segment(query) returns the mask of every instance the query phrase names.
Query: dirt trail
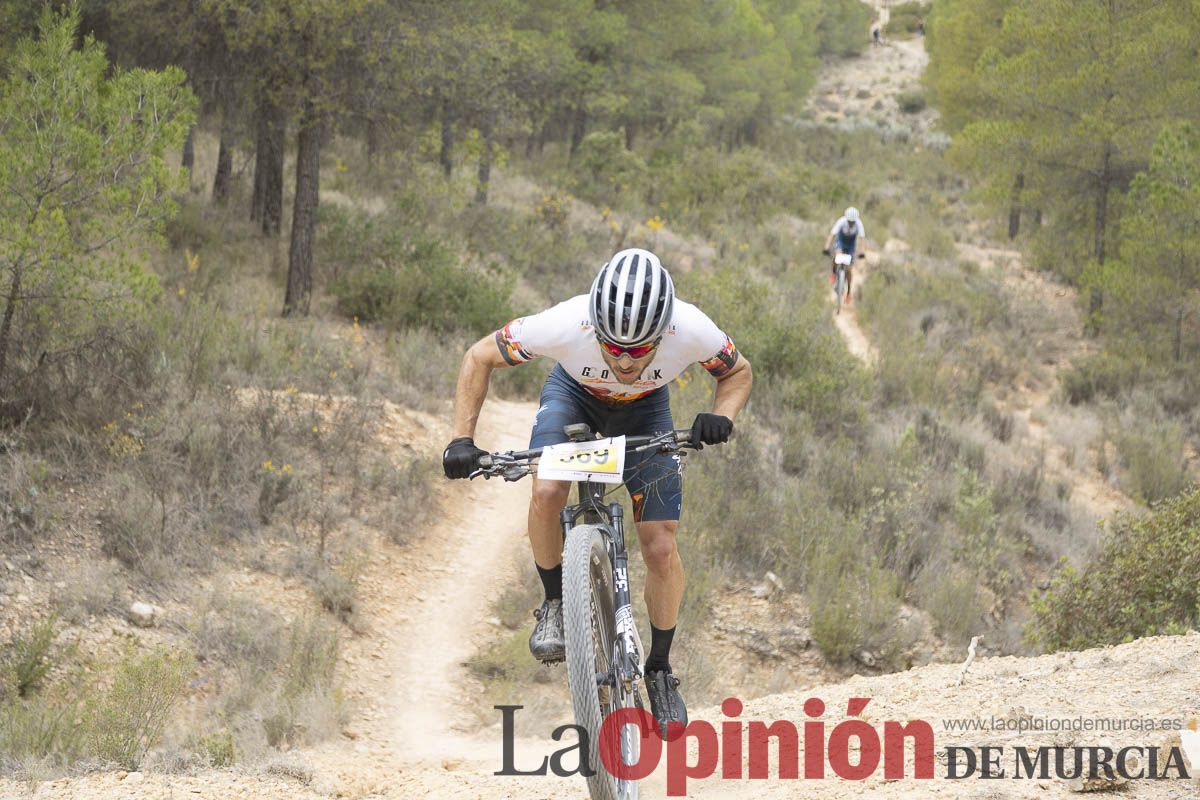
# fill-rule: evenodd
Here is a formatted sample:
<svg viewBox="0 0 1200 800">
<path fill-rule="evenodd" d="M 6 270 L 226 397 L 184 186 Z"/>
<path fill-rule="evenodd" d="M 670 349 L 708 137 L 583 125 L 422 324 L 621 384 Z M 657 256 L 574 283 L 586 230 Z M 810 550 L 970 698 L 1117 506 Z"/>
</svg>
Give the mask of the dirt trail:
<svg viewBox="0 0 1200 800">
<path fill-rule="evenodd" d="M 852 295 L 851 304 L 844 304 L 840 313 L 834 313 L 833 317 L 835 325 L 844 339 L 849 351 L 869 367 L 874 365 L 878 359 L 878 352 L 868 339 L 858 323 Z M 855 296 L 862 291 L 862 287 L 866 284 L 869 273 L 866 265 L 878 262 L 877 254 L 871 253 L 865 261 L 859 261 L 854 268 L 852 288 Z M 831 300 L 836 312 L 837 296 L 832 294 Z"/>
<path fill-rule="evenodd" d="M 462 664 L 485 637 L 491 602 L 516 575 L 516 559 L 527 556 L 524 528 L 529 486 L 479 480 L 439 485 L 445 514 L 431 529 L 414 533 L 414 542 L 403 550 L 387 549 L 377 553 L 360 583 L 367 634 L 346 641 L 339 671 L 350 696 L 352 715 L 339 740 L 273 760 L 250 771 L 207 771 L 189 775 L 103 773 L 28 786 L 0 780 L 0 797 L 117 799 L 179 797 L 316 798 L 576 797 L 579 785 L 559 778 L 496 778 L 490 774 L 501 767 L 499 730 L 478 734 L 477 698 Z M 380 431 L 381 447 L 433 456 L 448 437 L 445 421 L 389 404 Z M 536 405 L 530 402 L 486 401 L 476 438 L 490 449 L 519 449 L 525 446 Z M 553 751 L 555 742 L 517 741 L 516 764 L 527 767 Z"/>
</svg>

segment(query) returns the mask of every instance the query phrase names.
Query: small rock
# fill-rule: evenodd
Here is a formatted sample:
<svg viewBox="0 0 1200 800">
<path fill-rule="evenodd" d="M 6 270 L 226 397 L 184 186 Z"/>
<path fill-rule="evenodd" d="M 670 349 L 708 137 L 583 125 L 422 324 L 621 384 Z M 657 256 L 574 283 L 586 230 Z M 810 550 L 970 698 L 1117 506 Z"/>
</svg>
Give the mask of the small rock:
<svg viewBox="0 0 1200 800">
<path fill-rule="evenodd" d="M 448 758 L 443 760 L 442 765 L 446 771 L 453 771 L 458 769 L 463 763 L 462 759 L 456 758 Z"/>
<path fill-rule="evenodd" d="M 130 621 L 135 625 L 141 627 L 146 628 L 154 626 L 158 610 L 155 606 L 139 601 L 131 605 L 128 613 Z"/>
<path fill-rule="evenodd" d="M 775 592 L 784 592 L 784 587 L 780 579 L 773 572 L 769 571 L 765 574 L 765 579 Z"/>
<path fill-rule="evenodd" d="M 868 667 L 875 667 L 877 664 L 877 659 L 875 655 L 865 650 L 857 650 L 852 653 L 852 658 L 861 664 Z"/>
<path fill-rule="evenodd" d="M 121 770 L 116 773 L 117 780 L 125 780 L 129 773 L 127 771 Z"/>
</svg>

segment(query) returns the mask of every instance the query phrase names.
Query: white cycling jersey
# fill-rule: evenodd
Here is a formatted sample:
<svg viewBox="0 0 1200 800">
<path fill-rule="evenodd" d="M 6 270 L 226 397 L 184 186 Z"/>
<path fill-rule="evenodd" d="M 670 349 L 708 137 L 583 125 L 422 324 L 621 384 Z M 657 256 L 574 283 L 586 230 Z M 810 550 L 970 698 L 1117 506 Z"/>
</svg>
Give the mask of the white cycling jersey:
<svg viewBox="0 0 1200 800">
<path fill-rule="evenodd" d="M 672 319 L 651 362 L 634 384 L 623 384 L 614 375 L 604 360 L 589 316 L 587 295 L 578 295 L 535 315 L 515 319 L 495 333 L 495 340 L 505 360 L 511 365 L 523 363 L 539 356 L 546 356 L 555 360 L 590 393 L 608 405 L 615 406 L 634 401 L 671 382 L 693 363 L 699 363 L 714 377 L 722 377 L 736 364 L 738 353 L 731 339 L 703 312 L 693 305 L 675 298 Z"/>
<path fill-rule="evenodd" d="M 830 233 L 831 235 L 848 237 L 853 236 L 860 236 L 865 238 L 865 229 L 861 219 L 855 224 L 853 229 L 850 228 L 850 224 L 846 217 L 842 216 L 835 223 Z"/>
</svg>

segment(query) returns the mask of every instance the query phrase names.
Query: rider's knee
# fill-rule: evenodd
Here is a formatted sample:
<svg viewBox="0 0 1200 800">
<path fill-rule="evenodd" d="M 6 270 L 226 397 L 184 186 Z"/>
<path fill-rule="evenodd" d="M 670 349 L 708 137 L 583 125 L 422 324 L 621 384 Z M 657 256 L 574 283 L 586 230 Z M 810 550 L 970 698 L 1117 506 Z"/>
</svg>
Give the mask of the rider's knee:
<svg viewBox="0 0 1200 800">
<path fill-rule="evenodd" d="M 531 501 L 532 505 L 537 509 L 551 511 L 556 514 L 564 507 L 568 499 L 570 490 L 570 483 L 562 481 L 535 480 Z"/>
<path fill-rule="evenodd" d="M 648 569 L 653 572 L 660 572 L 670 569 L 678 555 L 675 532 L 678 524 L 673 521 L 664 521 L 660 523 L 650 523 L 639 528 L 639 538 L 643 559 Z"/>
</svg>

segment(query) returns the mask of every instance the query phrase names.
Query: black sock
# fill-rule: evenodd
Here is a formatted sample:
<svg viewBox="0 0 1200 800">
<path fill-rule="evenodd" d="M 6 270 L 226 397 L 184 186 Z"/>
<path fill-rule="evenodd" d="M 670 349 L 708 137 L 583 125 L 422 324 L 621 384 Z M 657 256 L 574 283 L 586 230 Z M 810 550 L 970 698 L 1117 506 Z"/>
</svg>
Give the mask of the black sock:
<svg viewBox="0 0 1200 800">
<path fill-rule="evenodd" d="M 661 630 L 651 625 L 652 641 L 650 652 L 645 663 L 645 671 L 658 670 L 670 670 L 669 654 L 676 627 L 665 630 Z"/>
<path fill-rule="evenodd" d="M 547 569 L 535 564 L 542 582 L 544 589 L 546 600 L 561 600 L 562 596 L 562 565 L 560 564 L 551 569 Z"/>
</svg>

